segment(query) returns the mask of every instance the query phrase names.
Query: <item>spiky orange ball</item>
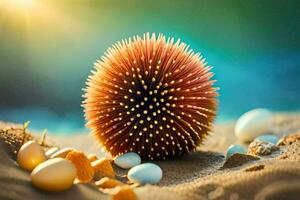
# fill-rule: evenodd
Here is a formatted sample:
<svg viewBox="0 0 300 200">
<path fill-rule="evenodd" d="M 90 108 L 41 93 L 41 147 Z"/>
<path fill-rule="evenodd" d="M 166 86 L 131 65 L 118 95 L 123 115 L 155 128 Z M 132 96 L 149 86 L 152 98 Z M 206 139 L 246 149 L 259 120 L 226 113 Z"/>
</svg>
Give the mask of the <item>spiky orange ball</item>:
<svg viewBox="0 0 300 200">
<path fill-rule="evenodd" d="M 216 89 L 212 86 L 215 81 L 210 79 L 213 75 L 199 53 L 195 54 L 187 45 L 177 40 L 175 43 L 173 38 L 166 39 L 165 35 L 144 34 L 143 38 L 137 36 L 113 45 L 101 59 L 95 63 L 95 69 L 88 78 L 83 103 L 87 125 L 101 145 L 114 156 L 129 152 L 135 152 L 145 159 L 164 159 L 180 155 L 193 150 L 199 145 L 210 130 L 215 114 L 217 103 L 216 98 L 217 94 Z"/>
</svg>

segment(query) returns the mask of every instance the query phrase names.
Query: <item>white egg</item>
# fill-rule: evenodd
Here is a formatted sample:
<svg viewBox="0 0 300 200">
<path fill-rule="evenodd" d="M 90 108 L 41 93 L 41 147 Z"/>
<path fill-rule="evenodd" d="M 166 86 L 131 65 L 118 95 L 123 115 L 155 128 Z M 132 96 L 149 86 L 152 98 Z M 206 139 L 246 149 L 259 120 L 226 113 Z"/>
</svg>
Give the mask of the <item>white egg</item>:
<svg viewBox="0 0 300 200">
<path fill-rule="evenodd" d="M 75 166 L 69 161 L 65 159 L 61 158 L 54 158 L 44 162 L 39 165 L 32 171 L 31 176 L 31 180 L 33 185 L 38 188 L 47 191 L 55 192 L 67 190 L 68 189 L 72 186 L 75 179 L 77 175 Z"/>
<path fill-rule="evenodd" d="M 31 171 L 39 164 L 47 160 L 47 158 L 43 149 L 37 142 L 33 141 L 29 141 L 22 145 L 23 146 L 19 149 L 17 157 L 17 162 L 20 167 L 26 170 Z"/>
<path fill-rule="evenodd" d="M 265 109 L 254 109 L 242 115 L 238 120 L 235 126 L 235 134 L 240 141 L 247 142 L 251 141 L 255 138 L 260 135 L 266 134 L 271 132 L 272 120 L 272 114 L 269 110 Z"/>
<path fill-rule="evenodd" d="M 143 163 L 132 168 L 128 171 L 128 175 L 127 176 L 130 181 L 135 183 L 142 184 L 154 184 L 159 183 L 162 177 L 163 173 L 161 169 L 158 165 L 151 163 Z"/>
<path fill-rule="evenodd" d="M 119 156 L 114 159 L 114 163 L 118 166 L 124 169 L 128 169 L 135 166 L 140 164 L 141 163 L 141 159 L 139 155 L 137 153 L 133 152 L 129 152 Z"/>
<path fill-rule="evenodd" d="M 62 149 L 57 151 L 50 156 L 51 160 L 53 158 L 65 158 L 69 152 L 73 151 L 75 149 L 71 148 L 64 148 Z"/>
<path fill-rule="evenodd" d="M 53 147 L 49 149 L 48 149 L 45 154 L 48 159 L 56 152 L 60 149 L 57 147 Z"/>
</svg>

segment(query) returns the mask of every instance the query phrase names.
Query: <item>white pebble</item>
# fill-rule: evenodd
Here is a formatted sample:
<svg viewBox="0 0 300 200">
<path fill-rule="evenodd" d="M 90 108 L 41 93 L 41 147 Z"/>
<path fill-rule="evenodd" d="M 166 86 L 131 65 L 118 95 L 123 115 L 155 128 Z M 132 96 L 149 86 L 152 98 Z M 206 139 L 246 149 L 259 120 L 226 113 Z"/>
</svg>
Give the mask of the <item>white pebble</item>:
<svg viewBox="0 0 300 200">
<path fill-rule="evenodd" d="M 66 157 L 68 153 L 74 150 L 73 148 L 64 148 L 62 149 L 61 149 L 57 151 L 50 156 L 51 160 L 53 158 L 64 158 Z"/>
<path fill-rule="evenodd" d="M 235 126 L 235 134 L 240 141 L 245 142 L 249 142 L 251 141 L 258 136 L 263 134 L 267 134 L 271 132 L 272 118 L 272 114 L 269 110 L 265 109 L 254 109 L 242 115 L 238 120 Z"/>
<path fill-rule="evenodd" d="M 260 135 L 262 136 L 258 136 L 258 137 L 254 139 L 257 140 L 267 142 L 269 142 L 275 144 L 278 142 L 279 138 L 277 136 L 273 135 Z"/>
<path fill-rule="evenodd" d="M 54 158 L 44 162 L 39 165 L 32 171 L 31 176 L 31 180 L 33 185 L 38 188 L 47 191 L 55 192 L 67 190 L 68 189 L 72 186 L 77 174 L 75 166 L 69 161 L 65 159 L 61 158 Z"/>
<path fill-rule="evenodd" d="M 60 149 L 57 147 L 53 147 L 51 148 L 48 150 L 47 150 L 45 154 L 48 159 L 55 153 Z"/>
<path fill-rule="evenodd" d="M 130 169 L 127 176 L 130 181 L 134 183 L 143 184 L 154 184 L 159 183 L 162 178 L 163 173 L 161 169 L 158 165 L 151 163 L 145 163 L 138 165 Z"/>
<path fill-rule="evenodd" d="M 244 147 L 240 145 L 234 144 L 230 146 L 229 146 L 227 150 L 226 156 L 226 160 L 227 159 L 232 156 L 232 155 L 237 153 L 244 154 L 247 152 L 247 149 Z"/>
<path fill-rule="evenodd" d="M 129 152 L 119 156 L 114 159 L 114 163 L 118 166 L 124 169 L 128 169 L 135 166 L 140 164 L 141 163 L 141 159 L 139 155 L 137 153 L 133 152 Z"/>
</svg>

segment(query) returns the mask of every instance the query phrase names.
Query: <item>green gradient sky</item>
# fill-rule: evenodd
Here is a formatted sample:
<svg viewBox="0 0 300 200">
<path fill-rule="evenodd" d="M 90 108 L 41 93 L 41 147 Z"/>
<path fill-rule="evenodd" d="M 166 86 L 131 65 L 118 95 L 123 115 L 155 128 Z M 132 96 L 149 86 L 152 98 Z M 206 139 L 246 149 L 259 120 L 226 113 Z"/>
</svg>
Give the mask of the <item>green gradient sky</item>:
<svg viewBox="0 0 300 200">
<path fill-rule="evenodd" d="M 210 65 L 214 66 L 214 71 L 220 87 L 220 115 L 235 117 L 239 114 L 253 107 L 268 107 L 281 110 L 294 110 L 300 108 L 299 97 L 300 74 L 300 1 L 281 1 L 277 0 L 251 1 L 208 1 L 176 1 L 172 0 L 164 1 L 148 1 L 126 0 L 122 1 L 86 0 L 59 0 L 45 1 L 39 0 L 45 10 L 39 9 L 38 13 L 32 8 L 27 17 L 0 4 L 0 63 L 1 71 L 0 76 L 1 94 L 6 94 L 0 97 L 0 107 L 21 109 L 30 106 L 37 106 L 51 110 L 58 115 L 75 111 L 81 112 L 81 89 L 96 59 L 100 57 L 110 45 L 121 39 L 146 32 L 154 32 L 161 33 L 178 38 L 187 43 L 196 51 L 202 52 Z M 245 95 L 246 90 L 249 96 Z"/>
</svg>

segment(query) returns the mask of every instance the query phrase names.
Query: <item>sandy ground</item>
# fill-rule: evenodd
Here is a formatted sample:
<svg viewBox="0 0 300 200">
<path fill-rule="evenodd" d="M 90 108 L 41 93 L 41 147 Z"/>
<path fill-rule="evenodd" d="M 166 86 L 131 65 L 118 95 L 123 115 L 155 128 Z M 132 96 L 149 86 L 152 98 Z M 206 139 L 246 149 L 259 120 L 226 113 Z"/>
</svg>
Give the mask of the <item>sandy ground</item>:
<svg viewBox="0 0 300 200">
<path fill-rule="evenodd" d="M 134 189 L 140 199 L 207 199 L 297 199 L 300 195 L 300 143 L 295 143 L 289 146 L 280 148 L 276 153 L 263 157 L 257 161 L 246 162 L 240 166 L 231 168 L 221 169 L 225 161 L 224 154 L 228 146 L 234 143 L 238 143 L 233 133 L 234 126 L 235 122 L 227 122 L 229 123 L 215 125 L 213 132 L 197 150 L 189 155 L 166 161 L 157 162 L 163 170 L 164 175 L 160 184 L 156 186 L 145 186 Z M 53 199 L 58 197 L 67 199 L 76 197 L 76 199 L 83 199 L 108 198 L 102 194 L 92 185 L 78 185 L 65 193 L 52 195 L 36 190 L 29 183 L 28 173 L 19 169 L 3 150 L 0 158 L 1 162 L 0 169 L 0 191 L 10 191 L 8 192 L 0 192 L 0 199 L 23 199 L 22 196 L 30 197 L 30 199 Z M 83 133 L 72 136 L 49 136 L 49 141 L 61 147 L 72 147 L 83 151 L 87 153 L 96 153 L 99 157 L 106 155 L 98 146 L 92 136 L 87 133 Z M 273 122 L 273 132 L 280 137 L 300 130 L 300 113 L 279 113 L 274 115 Z M 116 169 L 119 176 L 126 174 L 125 170 Z M 255 166 L 259 166 L 257 171 Z M 253 166 L 255 170 L 251 170 Z M 249 167 L 250 171 L 246 171 Z"/>
</svg>

